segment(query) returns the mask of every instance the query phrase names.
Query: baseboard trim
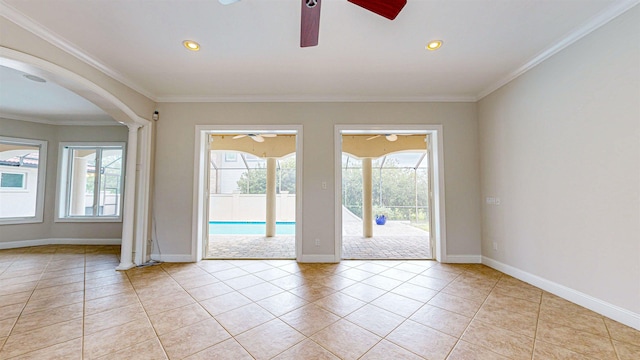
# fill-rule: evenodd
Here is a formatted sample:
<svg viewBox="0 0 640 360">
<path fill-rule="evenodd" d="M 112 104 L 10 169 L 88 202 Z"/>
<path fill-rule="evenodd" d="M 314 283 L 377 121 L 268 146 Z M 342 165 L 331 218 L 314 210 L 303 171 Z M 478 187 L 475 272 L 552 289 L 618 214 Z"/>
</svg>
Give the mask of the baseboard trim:
<svg viewBox="0 0 640 360">
<path fill-rule="evenodd" d="M 152 260 L 164 262 L 172 262 L 181 263 L 190 262 L 194 262 L 192 255 L 188 254 L 164 254 L 152 253 L 150 257 Z"/>
<path fill-rule="evenodd" d="M 473 263 L 477 264 L 482 263 L 482 256 L 480 255 L 447 255 L 445 261 L 442 262 L 445 263 Z"/>
<path fill-rule="evenodd" d="M 298 260 L 298 262 L 303 263 L 336 263 L 336 260 L 334 255 L 315 254 L 304 255 L 304 253 Z"/>
<path fill-rule="evenodd" d="M 0 242 L 0 249 L 8 249 L 28 247 L 50 245 L 121 245 L 121 239 L 98 239 L 76 238 L 50 238 L 48 239 L 38 239 L 24 240 L 5 242 Z"/>
<path fill-rule="evenodd" d="M 511 266 L 487 257 L 483 256 L 482 263 L 497 270 L 542 289 L 555 295 L 577 304 L 635 329 L 640 330 L 640 315 L 628 310 L 609 303 L 573 289 Z"/>
</svg>

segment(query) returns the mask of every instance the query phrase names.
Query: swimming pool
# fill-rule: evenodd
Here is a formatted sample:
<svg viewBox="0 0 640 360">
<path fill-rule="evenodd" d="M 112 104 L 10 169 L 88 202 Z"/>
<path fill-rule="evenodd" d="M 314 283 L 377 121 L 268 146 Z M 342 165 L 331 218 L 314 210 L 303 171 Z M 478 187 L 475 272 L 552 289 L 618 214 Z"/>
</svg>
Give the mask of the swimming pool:
<svg viewBox="0 0 640 360">
<path fill-rule="evenodd" d="M 209 221 L 209 235 L 264 235 L 266 231 L 266 222 L 249 222 L 227 221 Z M 276 222 L 276 235 L 295 235 L 295 222 Z"/>
</svg>

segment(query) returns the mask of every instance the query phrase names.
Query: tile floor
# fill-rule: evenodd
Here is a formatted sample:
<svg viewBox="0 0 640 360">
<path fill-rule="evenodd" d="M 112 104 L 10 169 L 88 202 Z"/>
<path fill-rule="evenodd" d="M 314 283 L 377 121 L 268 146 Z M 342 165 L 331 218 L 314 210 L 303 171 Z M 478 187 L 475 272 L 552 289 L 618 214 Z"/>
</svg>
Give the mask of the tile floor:
<svg viewBox="0 0 640 360">
<path fill-rule="evenodd" d="M 118 248 L 101 246 L 48 246 L 0 251 L 0 359 L 281 359 L 640 359 L 640 332 L 625 326 L 482 265 L 447 265 L 429 261 L 344 261 L 339 264 L 301 264 L 288 260 L 255 260 L 205 261 L 195 264 L 166 264 L 116 272 Z"/>
</svg>

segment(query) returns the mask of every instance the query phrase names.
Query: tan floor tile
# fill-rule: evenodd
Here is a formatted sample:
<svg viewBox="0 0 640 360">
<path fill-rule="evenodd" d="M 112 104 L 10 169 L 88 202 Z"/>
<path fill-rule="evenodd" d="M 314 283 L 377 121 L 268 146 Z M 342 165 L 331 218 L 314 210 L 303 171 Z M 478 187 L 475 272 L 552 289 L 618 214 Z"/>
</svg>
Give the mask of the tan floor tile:
<svg viewBox="0 0 640 360">
<path fill-rule="evenodd" d="M 126 293 L 131 294 L 135 294 L 133 287 L 130 283 L 126 282 L 122 282 L 88 289 L 85 290 L 85 301 L 118 294 Z"/>
<path fill-rule="evenodd" d="M 311 283 L 313 284 L 306 284 L 302 286 L 295 288 L 289 290 L 289 292 L 310 302 L 318 300 L 336 292 L 337 291 L 333 289 L 322 285 Z"/>
<path fill-rule="evenodd" d="M 199 302 L 210 314 L 214 316 L 234 309 L 245 305 L 252 302 L 247 298 L 236 291 L 229 293 L 209 299 Z"/>
<path fill-rule="evenodd" d="M 435 266 L 429 269 L 428 269 L 420 274 L 421 275 L 442 280 L 448 281 L 452 281 L 458 277 L 460 273 L 456 269 L 456 272 L 446 271 L 442 269 L 442 266 Z"/>
<path fill-rule="evenodd" d="M 0 287 L 3 287 L 11 285 L 31 282 L 40 280 L 42 275 L 40 274 L 34 274 L 32 275 L 19 276 L 5 277 L 0 277 Z"/>
<path fill-rule="evenodd" d="M 363 356 L 359 359 L 366 360 L 392 359 L 405 360 L 419 360 L 423 358 L 384 339 L 381 341 L 372 348 Z"/>
<path fill-rule="evenodd" d="M 54 308 L 67 305 L 73 303 L 82 302 L 84 298 L 84 291 L 78 291 L 76 292 L 68 293 L 42 298 L 36 300 L 30 299 L 23 310 L 23 314 L 27 314 L 37 312 L 54 309 Z"/>
<path fill-rule="evenodd" d="M 285 290 L 288 290 L 299 287 L 305 284 L 306 281 L 302 278 L 293 274 L 289 274 L 291 275 L 285 276 L 271 281 L 269 282 Z"/>
<path fill-rule="evenodd" d="M 169 295 L 146 300 L 140 300 L 143 306 L 148 314 L 151 315 L 163 312 L 185 306 L 191 304 L 195 303 L 195 300 L 184 290 L 180 292 L 174 292 Z"/>
<path fill-rule="evenodd" d="M 423 302 L 423 303 L 428 301 L 432 298 L 438 293 L 437 291 L 420 286 L 408 283 L 404 283 L 390 291 L 393 293 L 404 296 L 411 299 Z"/>
<path fill-rule="evenodd" d="M 494 289 L 495 292 L 513 297 L 518 298 L 529 301 L 534 302 L 540 303 L 542 295 L 542 290 L 538 289 L 527 284 L 525 285 L 520 285 L 502 284 L 499 282 Z"/>
<path fill-rule="evenodd" d="M 592 316 L 585 313 L 579 313 L 567 312 L 559 307 L 544 306 L 544 303 L 541 308 L 539 316 L 540 320 L 557 324 L 573 328 L 577 330 L 588 332 L 600 336 L 609 337 L 609 333 L 602 316 Z"/>
<path fill-rule="evenodd" d="M 165 352 L 157 338 L 155 338 L 145 341 L 99 358 L 101 360 L 105 360 L 109 359 L 116 360 L 120 360 L 124 359 L 129 360 L 153 360 L 168 359 Z"/>
<path fill-rule="evenodd" d="M 37 359 L 39 360 L 82 359 L 82 338 L 78 338 L 58 344 L 57 344 L 38 350 L 31 352 L 12 358 L 12 360 L 30 360 Z"/>
<path fill-rule="evenodd" d="M 454 281 L 441 290 L 443 294 L 444 293 L 467 299 L 483 301 L 485 300 L 491 291 L 491 289 L 485 289 L 476 287 L 462 282 Z"/>
<path fill-rule="evenodd" d="M 84 357 L 90 359 L 114 353 L 121 350 L 155 338 L 156 336 L 150 323 L 146 319 L 141 321 L 134 321 L 99 331 L 84 337 Z"/>
<path fill-rule="evenodd" d="M 343 317 L 365 305 L 366 303 L 342 293 L 335 293 L 328 296 L 318 300 L 312 303 L 323 308 L 341 317 Z"/>
<path fill-rule="evenodd" d="M 535 336 L 538 317 L 534 314 L 525 314 L 511 311 L 503 308 L 485 304 L 481 308 L 476 315 L 475 319 L 510 331 L 533 338 Z"/>
<path fill-rule="evenodd" d="M 374 273 L 362 270 L 358 268 L 351 268 L 340 273 L 340 276 L 356 281 L 361 281 L 371 277 L 375 275 Z M 388 269 L 384 269 L 382 270 L 386 270 Z"/>
<path fill-rule="evenodd" d="M 112 276 L 98 278 L 85 280 L 85 289 L 90 289 L 90 288 L 102 286 L 112 284 L 126 282 L 130 282 L 126 275 L 121 273 L 123 272 L 119 272 Z"/>
<path fill-rule="evenodd" d="M 513 358 L 531 358 L 533 349 L 533 338 L 522 335 L 475 320 L 473 320 L 465 332 L 461 339 L 472 344 L 480 346 L 491 350 L 502 355 Z"/>
<path fill-rule="evenodd" d="M 38 328 L 55 324 L 82 317 L 83 315 L 83 302 L 72 304 L 38 312 L 26 314 L 22 314 L 14 326 L 13 333 L 21 333 Z"/>
<path fill-rule="evenodd" d="M 138 298 L 133 294 L 117 294 L 119 295 L 114 295 L 96 299 L 87 301 L 85 303 L 85 315 L 92 315 L 101 312 L 119 308 L 127 306 L 134 304 L 139 304 Z"/>
<path fill-rule="evenodd" d="M 424 303 L 393 293 L 389 292 L 379 297 L 371 302 L 371 304 L 397 314 L 404 317 L 408 317 L 421 307 Z"/>
<path fill-rule="evenodd" d="M 187 357 L 186 360 L 212 360 L 217 359 L 224 360 L 228 359 L 239 360 L 253 360 L 253 357 L 234 339 L 229 339 L 220 343 Z"/>
<path fill-rule="evenodd" d="M 134 304 L 113 309 L 85 316 L 84 321 L 84 332 L 85 336 L 113 327 L 122 325 L 134 321 L 139 321 L 146 322 L 147 316 L 139 302 Z"/>
<path fill-rule="evenodd" d="M 65 276 L 46 279 L 41 279 L 36 287 L 38 289 L 49 287 L 62 285 L 67 284 L 84 281 L 84 272 L 79 274 L 69 275 Z"/>
<path fill-rule="evenodd" d="M 534 350 L 533 359 L 536 360 L 591 360 L 593 359 L 583 355 L 562 347 L 542 341 L 536 339 Z"/>
<path fill-rule="evenodd" d="M 82 336 L 82 319 L 81 318 L 39 328 L 26 332 L 18 334 L 11 334 L 6 341 L 0 353 L 0 358 L 8 358 L 44 348 L 71 340 Z"/>
<path fill-rule="evenodd" d="M 307 339 L 278 355 L 272 360 L 296 360 L 303 359 L 326 360 L 338 360 L 340 359 L 326 349 L 325 349 L 316 343 L 308 339 Z"/>
<path fill-rule="evenodd" d="M 29 299 L 32 293 L 31 291 L 28 291 L 24 292 L 20 292 L 7 295 L 0 295 L 0 306 L 6 306 L 16 304 L 20 304 L 25 305 Z"/>
<path fill-rule="evenodd" d="M 510 359 L 506 357 L 493 352 L 488 349 L 483 348 L 463 341 L 459 341 L 456 345 L 447 359 L 448 360 L 507 360 Z"/>
<path fill-rule="evenodd" d="M 7 338 L 8 337 L 4 337 L 0 336 L 0 350 L 1 350 Z"/>
<path fill-rule="evenodd" d="M 434 264 L 429 264 L 429 266 L 424 266 L 425 264 L 418 265 L 420 264 L 413 262 L 409 261 L 407 262 L 403 262 L 400 264 L 394 267 L 394 269 L 405 271 L 410 273 L 419 274 L 423 272 L 432 266 Z"/>
<path fill-rule="evenodd" d="M 276 316 L 280 316 L 289 312 L 296 309 L 308 304 L 307 301 L 289 292 L 284 292 L 274 296 L 258 301 L 257 304 L 258 304 Z"/>
<path fill-rule="evenodd" d="M 413 273 L 394 268 L 392 268 L 379 273 L 379 275 L 387 277 L 404 282 L 418 275 L 418 274 Z"/>
<path fill-rule="evenodd" d="M 236 290 L 243 289 L 252 286 L 263 283 L 265 280 L 253 275 L 250 274 L 238 277 L 231 278 L 233 279 L 224 280 L 224 283 Z"/>
<path fill-rule="evenodd" d="M 0 321 L 5 319 L 12 318 L 17 318 L 20 314 L 24 308 L 24 304 L 22 303 L 18 303 L 4 306 L 0 306 Z"/>
<path fill-rule="evenodd" d="M 613 359 L 616 357 L 611 340 L 607 337 L 601 337 L 596 335 L 560 325 L 539 320 L 536 339 L 557 345 L 568 349 L 594 358 Z"/>
<path fill-rule="evenodd" d="M 375 334 L 382 337 L 386 336 L 405 320 L 404 318 L 381 308 L 368 304 L 346 317 L 346 319 Z"/>
<path fill-rule="evenodd" d="M 77 292 L 84 291 L 84 282 L 80 281 L 80 282 L 73 283 L 57 286 L 45 288 L 36 289 L 33 293 L 30 299 L 33 301 L 43 299 L 48 297 L 57 296 L 65 294 Z"/>
<path fill-rule="evenodd" d="M 370 302 L 386 293 L 386 291 L 376 287 L 361 283 L 359 283 L 341 290 L 341 292 L 348 295 L 365 302 Z"/>
<path fill-rule="evenodd" d="M 375 275 L 361 282 L 368 285 L 387 291 L 391 290 L 395 288 L 403 283 L 402 281 L 383 276 L 379 275 Z"/>
<path fill-rule="evenodd" d="M 224 270 L 218 271 L 211 273 L 213 276 L 222 281 L 224 281 L 232 279 L 237 277 L 244 276 L 249 274 L 248 272 L 236 267 L 232 267 Z"/>
<path fill-rule="evenodd" d="M 309 336 L 339 320 L 340 318 L 334 314 L 319 307 L 313 304 L 309 304 L 281 316 L 280 319 L 298 331 L 307 336 Z"/>
<path fill-rule="evenodd" d="M 450 280 L 445 280 L 431 277 L 422 275 L 418 275 L 407 282 L 414 285 L 422 286 L 430 289 L 438 291 L 442 290 L 445 287 L 452 281 Z"/>
<path fill-rule="evenodd" d="M 250 299 L 254 301 L 258 301 L 266 298 L 283 292 L 284 290 L 278 287 L 267 282 L 264 282 L 259 284 L 241 289 L 239 292 Z"/>
<path fill-rule="evenodd" d="M 6 286 L 0 287 L 0 296 L 3 296 L 22 292 L 34 290 L 37 284 L 37 281 L 33 281 L 33 282 L 14 284 Z"/>
<path fill-rule="evenodd" d="M 236 335 L 274 319 L 276 317 L 255 303 L 251 303 L 242 307 L 232 310 L 216 316 L 216 320 L 232 335 Z"/>
<path fill-rule="evenodd" d="M 455 337 L 460 337 L 471 321 L 471 318 L 433 306 L 426 304 L 413 314 L 410 319 L 434 329 Z"/>
<path fill-rule="evenodd" d="M 210 284 L 188 290 L 192 297 L 198 301 L 204 300 L 229 293 L 234 291 L 232 288 L 222 282 L 218 282 L 216 283 Z"/>
<path fill-rule="evenodd" d="M 290 275 L 290 273 L 280 269 L 276 268 L 269 268 L 271 269 L 261 271 L 254 273 L 254 275 L 266 281 L 269 281 L 284 277 Z"/>
<path fill-rule="evenodd" d="M 211 318 L 179 329 L 159 336 L 162 343 L 167 353 L 170 358 L 182 358 L 198 352 L 227 339 L 230 338 L 230 334 L 214 319 Z M 183 341 L 188 338 L 190 341 Z"/>
<path fill-rule="evenodd" d="M 0 320 L 0 337 L 7 337 L 10 333 L 12 329 L 18 318 L 17 314 L 16 316 L 2 320 Z"/>
<path fill-rule="evenodd" d="M 638 346 L 640 346 L 640 330 L 636 330 L 630 327 L 610 319 L 605 318 L 604 320 L 607 327 L 612 338 L 616 340 L 624 342 Z"/>
<path fill-rule="evenodd" d="M 466 299 L 451 295 L 442 293 L 440 293 L 434 297 L 427 303 L 433 306 L 435 306 L 469 317 L 473 317 L 480 307 L 483 301 Z"/>
<path fill-rule="evenodd" d="M 539 302 L 533 302 L 518 298 L 507 295 L 496 291 L 492 291 L 492 293 L 488 297 L 485 302 L 486 305 L 489 305 L 502 308 L 510 311 L 537 316 L 539 312 L 540 306 Z"/>
<path fill-rule="evenodd" d="M 311 339 L 338 356 L 339 358 L 347 360 L 350 359 L 358 359 L 382 339 L 380 337 L 346 320 L 340 320 L 336 322 L 311 336 Z"/>
<path fill-rule="evenodd" d="M 64 269 L 58 270 L 52 270 L 48 269 L 43 272 L 41 277 L 43 280 L 48 279 L 73 275 L 84 274 L 85 270 L 84 267 L 75 267 L 73 268 Z"/>
<path fill-rule="evenodd" d="M 640 359 L 640 346 L 630 344 L 614 340 L 613 342 L 618 354 L 620 360 L 635 360 Z"/>
<path fill-rule="evenodd" d="M 331 275 L 316 281 L 317 284 L 328 287 L 335 290 L 341 290 L 358 282 L 339 275 Z"/>
<path fill-rule="evenodd" d="M 193 277 L 179 281 L 177 282 L 186 290 L 188 290 L 207 285 L 219 282 L 219 280 L 213 276 L 205 272 L 204 274 Z"/>
<path fill-rule="evenodd" d="M 183 307 L 152 315 L 149 316 L 151 322 L 155 329 L 157 334 L 161 335 L 202 321 L 212 317 L 201 305 L 195 303 Z"/>
<path fill-rule="evenodd" d="M 303 335 L 285 323 L 278 319 L 273 320 L 261 325 L 237 336 L 236 339 L 251 355 L 257 359 L 269 359 L 278 354 L 291 347 L 304 339 Z"/>
<path fill-rule="evenodd" d="M 386 337 L 386 339 L 412 352 L 429 359 L 444 359 L 457 342 L 457 338 L 455 338 L 410 320 L 407 320 Z"/>
</svg>

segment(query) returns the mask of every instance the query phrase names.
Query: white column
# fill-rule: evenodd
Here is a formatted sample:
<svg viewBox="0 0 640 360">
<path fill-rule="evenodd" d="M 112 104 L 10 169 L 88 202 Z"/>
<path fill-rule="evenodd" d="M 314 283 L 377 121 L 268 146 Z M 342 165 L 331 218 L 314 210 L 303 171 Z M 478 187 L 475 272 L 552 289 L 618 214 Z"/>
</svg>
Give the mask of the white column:
<svg viewBox="0 0 640 360">
<path fill-rule="evenodd" d="M 142 126 L 138 124 L 127 124 L 129 129 L 127 147 L 126 161 L 123 218 L 122 230 L 121 259 L 120 265 L 115 270 L 127 270 L 134 267 L 133 258 L 134 215 L 135 207 L 135 193 L 136 171 L 138 129 Z"/>
<path fill-rule="evenodd" d="M 373 236 L 373 229 L 372 206 L 372 158 L 364 158 L 362 161 L 363 192 L 362 202 L 363 236 L 369 238 Z"/>
<path fill-rule="evenodd" d="M 269 157 L 267 160 L 266 192 L 266 237 L 272 237 L 276 235 L 276 159 Z"/>
<path fill-rule="evenodd" d="M 73 171 L 71 187 L 72 199 L 70 206 L 69 215 L 78 215 L 83 216 L 85 215 L 85 211 L 87 172 L 87 166 L 88 162 L 86 158 L 78 157 L 74 157 L 73 162 Z M 95 176 L 99 176 L 99 171 L 97 171 Z"/>
</svg>

